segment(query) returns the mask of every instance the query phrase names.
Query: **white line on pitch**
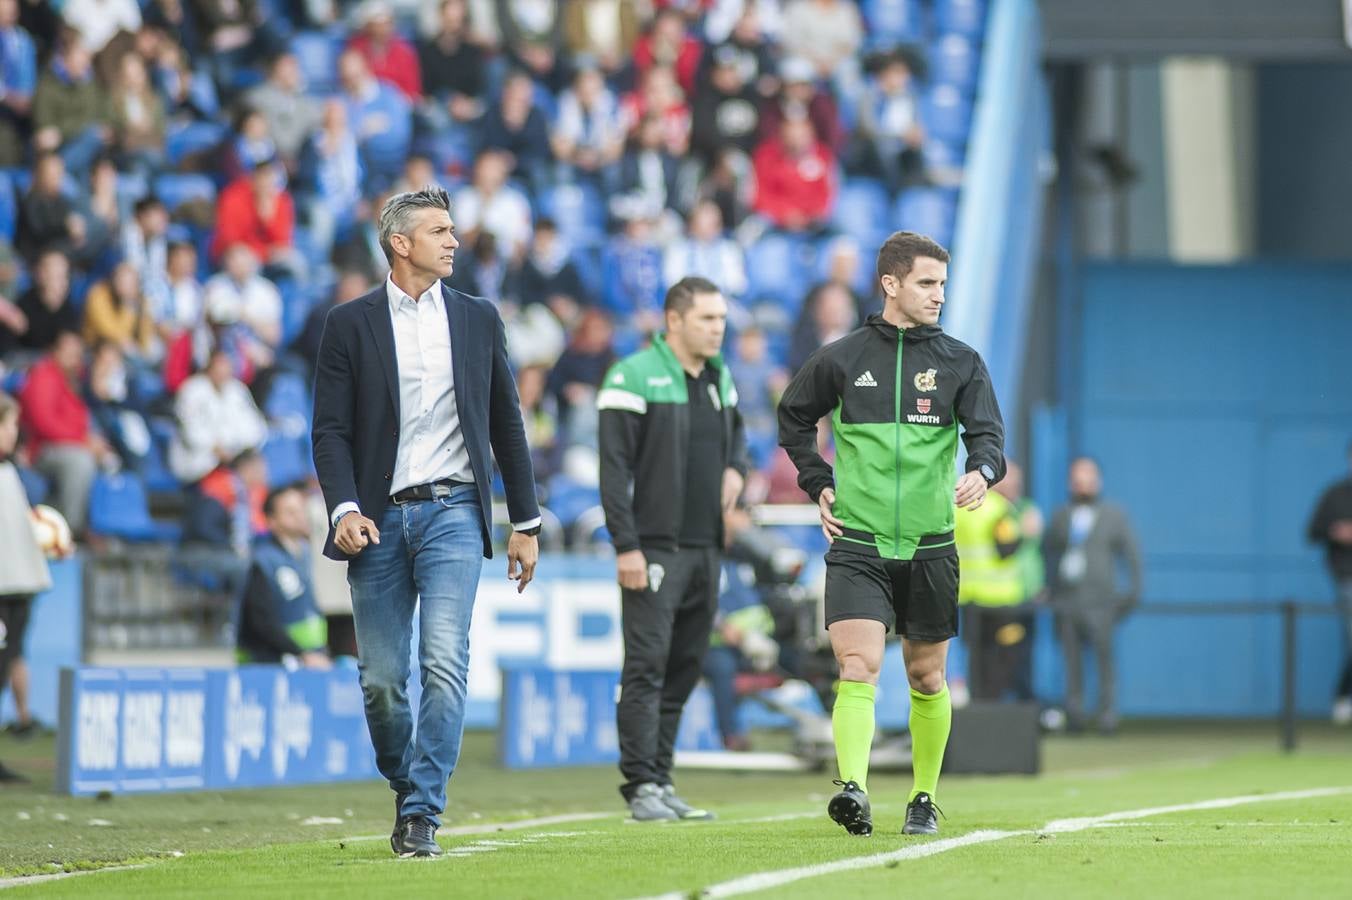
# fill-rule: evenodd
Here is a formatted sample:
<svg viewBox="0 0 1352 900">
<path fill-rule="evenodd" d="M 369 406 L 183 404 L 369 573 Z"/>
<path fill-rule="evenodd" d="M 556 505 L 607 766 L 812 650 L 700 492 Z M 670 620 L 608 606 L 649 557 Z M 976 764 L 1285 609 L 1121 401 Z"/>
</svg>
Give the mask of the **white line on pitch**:
<svg viewBox="0 0 1352 900">
<path fill-rule="evenodd" d="M 806 879 L 843 871 L 872 868 L 904 860 L 922 858 L 967 846 L 1040 833 L 1071 833 L 1118 822 L 1178 812 L 1220 809 L 1249 804 L 1325 797 L 1352 793 L 1352 787 L 1329 787 L 1323 788 L 1221 798 L 1190 803 L 1115 812 L 1093 817 L 1055 820 L 1038 830 L 996 831 L 992 830 L 972 832 L 958 837 L 917 844 L 886 853 L 848 858 L 806 866 L 751 874 L 709 886 L 697 891 L 701 897 L 720 898 L 761 891 Z M 682 900 L 692 894 L 688 890 L 659 895 L 648 900 Z"/>
</svg>

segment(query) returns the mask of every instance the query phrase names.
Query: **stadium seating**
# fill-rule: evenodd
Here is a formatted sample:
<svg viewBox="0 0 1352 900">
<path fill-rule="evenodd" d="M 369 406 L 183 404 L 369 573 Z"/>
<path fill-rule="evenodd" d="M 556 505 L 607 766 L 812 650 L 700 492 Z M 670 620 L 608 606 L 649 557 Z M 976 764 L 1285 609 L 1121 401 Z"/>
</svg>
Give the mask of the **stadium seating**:
<svg viewBox="0 0 1352 900">
<path fill-rule="evenodd" d="M 180 530 L 177 525 L 155 521 L 150 514 L 145 485 L 140 477 L 133 473 L 123 472 L 110 475 L 104 474 L 96 478 L 90 497 L 89 524 L 91 531 L 100 535 L 117 538 L 134 543 L 177 540 Z"/>
<path fill-rule="evenodd" d="M 965 146 L 970 130 L 972 114 L 972 101 L 964 96 L 959 88 L 950 84 L 937 84 L 926 92 L 922 100 L 923 118 L 929 136 L 937 140 L 957 146 Z"/>
<path fill-rule="evenodd" d="M 922 41 L 926 28 L 923 9 L 916 0 L 863 0 L 861 10 L 868 26 L 870 48 L 888 49 L 898 44 L 916 44 Z"/>
<path fill-rule="evenodd" d="M 979 48 L 966 36 L 959 34 L 946 34 L 932 45 L 929 57 L 928 79 L 931 84 L 951 84 L 969 97 L 976 88 L 980 55 Z"/>
<path fill-rule="evenodd" d="M 833 219 L 834 227 L 857 241 L 863 246 L 870 246 L 878 242 L 880 235 L 884 236 L 890 232 L 888 218 L 890 201 L 886 187 L 876 179 L 853 177 L 845 180 L 841 187 Z"/>
<path fill-rule="evenodd" d="M 216 185 L 212 178 L 206 175 L 193 173 L 169 173 L 158 176 L 154 183 L 154 193 L 172 213 L 185 203 L 196 200 L 214 202 L 217 192 Z"/>
<path fill-rule="evenodd" d="M 935 31 L 940 34 L 960 34 L 979 39 L 983 32 L 986 8 L 986 0 L 935 0 Z"/>
<path fill-rule="evenodd" d="M 166 161 L 170 166 L 177 167 L 190 156 L 214 150 L 224 142 L 229 133 L 225 126 L 212 122 L 195 121 L 174 126 L 167 132 L 165 145 Z"/>
<path fill-rule="evenodd" d="M 13 180 L 7 171 L 0 170 L 0 236 L 11 243 L 15 241 L 18 219 L 18 203 Z"/>
</svg>

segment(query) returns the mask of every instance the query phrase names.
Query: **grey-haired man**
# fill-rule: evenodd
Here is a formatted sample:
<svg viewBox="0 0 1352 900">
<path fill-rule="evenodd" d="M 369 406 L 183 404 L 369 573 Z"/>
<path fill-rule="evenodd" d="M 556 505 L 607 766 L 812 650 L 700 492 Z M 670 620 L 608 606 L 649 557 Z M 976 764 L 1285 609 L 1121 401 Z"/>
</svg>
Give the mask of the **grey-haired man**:
<svg viewBox="0 0 1352 900">
<path fill-rule="evenodd" d="M 531 462 L 501 319 L 492 303 L 447 288 L 457 246 L 448 195 L 439 186 L 392 196 L 379 214 L 380 241 L 392 268 L 382 287 L 329 313 L 317 358 L 313 431 L 314 461 L 332 524 L 325 555 L 348 562 L 366 716 L 380 771 L 397 795 L 392 850 L 403 857 L 440 855 L 435 835 L 446 800 L 446 785 L 458 759 L 463 726 L 471 615 L 483 557 L 492 557 L 490 488 L 494 458 L 503 476 L 513 533 L 507 546 L 507 575 L 523 590 L 535 573 L 540 521 Z M 421 686 L 416 738 L 407 690 L 414 609 L 419 614 Z"/>
</svg>

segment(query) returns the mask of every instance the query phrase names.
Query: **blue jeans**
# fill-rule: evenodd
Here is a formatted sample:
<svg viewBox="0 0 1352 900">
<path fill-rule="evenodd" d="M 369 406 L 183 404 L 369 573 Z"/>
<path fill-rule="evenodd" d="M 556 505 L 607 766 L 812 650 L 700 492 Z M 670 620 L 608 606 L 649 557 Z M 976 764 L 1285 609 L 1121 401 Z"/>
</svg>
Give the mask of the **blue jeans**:
<svg viewBox="0 0 1352 900">
<path fill-rule="evenodd" d="M 740 701 L 736 691 L 736 676 L 742 667 L 742 655 L 737 649 L 726 646 L 709 647 L 704 660 L 703 672 L 712 696 L 718 728 L 724 741 L 734 737 L 741 737 L 743 733 L 738 720 Z"/>
<path fill-rule="evenodd" d="M 437 822 L 446 802 L 446 786 L 459 758 L 465 709 L 471 615 L 482 564 L 482 539 L 477 488 L 468 484 L 439 499 L 387 505 L 379 519 L 380 543 L 369 545 L 349 563 L 348 578 L 351 589 L 365 712 L 379 770 L 397 793 L 407 794 L 400 812 L 406 816 L 426 816 Z M 422 690 L 415 736 L 408 692 L 412 619 L 416 608 L 419 614 L 420 638 L 418 652 Z"/>
</svg>

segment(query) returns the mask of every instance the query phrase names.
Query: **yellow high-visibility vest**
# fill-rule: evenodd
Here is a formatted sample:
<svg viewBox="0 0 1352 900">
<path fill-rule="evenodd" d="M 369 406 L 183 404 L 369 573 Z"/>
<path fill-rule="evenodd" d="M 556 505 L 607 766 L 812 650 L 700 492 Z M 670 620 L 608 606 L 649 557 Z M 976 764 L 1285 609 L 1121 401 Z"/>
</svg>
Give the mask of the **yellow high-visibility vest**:
<svg viewBox="0 0 1352 900">
<path fill-rule="evenodd" d="M 1002 560 L 997 544 L 1014 544 L 1020 537 L 1020 524 L 1017 511 L 1009 500 L 991 490 L 982 506 L 974 511 L 959 508 L 956 513 L 955 537 L 960 559 L 959 603 L 986 606 L 1006 606 L 1019 604 L 1025 600 L 1024 576 L 1017 552 Z"/>
</svg>

